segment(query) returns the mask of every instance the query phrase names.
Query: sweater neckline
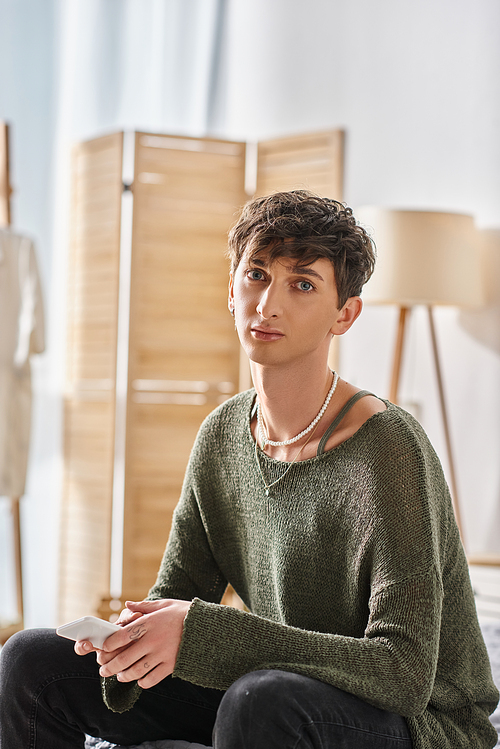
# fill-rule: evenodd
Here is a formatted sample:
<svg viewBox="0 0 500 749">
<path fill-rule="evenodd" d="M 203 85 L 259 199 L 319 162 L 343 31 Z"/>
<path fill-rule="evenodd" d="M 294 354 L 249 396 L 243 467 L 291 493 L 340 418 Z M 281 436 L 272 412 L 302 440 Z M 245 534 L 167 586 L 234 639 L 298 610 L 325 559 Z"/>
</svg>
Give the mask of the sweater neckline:
<svg viewBox="0 0 500 749">
<path fill-rule="evenodd" d="M 358 437 L 373 420 L 393 412 L 397 406 L 391 402 L 382 398 L 378 398 L 386 405 L 386 409 L 371 415 L 352 435 L 342 442 L 329 450 L 325 450 L 320 454 L 304 460 L 296 462 L 296 465 L 307 465 L 323 459 L 327 456 L 335 454 Z M 249 392 L 252 396 L 249 403 L 249 407 L 245 421 L 245 428 L 246 434 L 251 444 L 252 450 L 255 450 L 255 442 L 251 430 L 251 421 L 257 395 L 253 387 Z M 261 450 L 258 457 L 264 459 L 271 464 L 287 465 L 292 461 L 283 461 L 269 456 Z M 336 416 L 331 422 L 331 425 L 335 420 Z"/>
</svg>

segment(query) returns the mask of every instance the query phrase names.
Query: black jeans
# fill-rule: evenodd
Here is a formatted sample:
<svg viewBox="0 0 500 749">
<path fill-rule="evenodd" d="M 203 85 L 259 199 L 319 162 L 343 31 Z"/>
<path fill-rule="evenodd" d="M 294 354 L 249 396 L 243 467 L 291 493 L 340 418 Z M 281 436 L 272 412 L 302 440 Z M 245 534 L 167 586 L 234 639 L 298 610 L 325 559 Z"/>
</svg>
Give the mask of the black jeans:
<svg viewBox="0 0 500 749">
<path fill-rule="evenodd" d="M 77 656 L 73 650 L 73 643 L 57 636 L 53 630 L 27 630 L 14 635 L 3 648 L 0 657 L 0 749 L 75 749 L 84 747 L 84 734 L 100 737 L 114 743 L 126 745 L 162 739 L 177 739 L 209 745 L 219 749 L 409 749 L 412 745 L 406 722 L 402 717 L 376 708 L 349 694 L 314 679 L 287 672 L 270 670 L 251 672 L 234 683 L 227 692 L 198 687 L 182 680 L 169 677 L 151 689 L 145 690 L 132 710 L 122 714 L 110 712 L 102 701 L 95 655 Z"/>
</svg>

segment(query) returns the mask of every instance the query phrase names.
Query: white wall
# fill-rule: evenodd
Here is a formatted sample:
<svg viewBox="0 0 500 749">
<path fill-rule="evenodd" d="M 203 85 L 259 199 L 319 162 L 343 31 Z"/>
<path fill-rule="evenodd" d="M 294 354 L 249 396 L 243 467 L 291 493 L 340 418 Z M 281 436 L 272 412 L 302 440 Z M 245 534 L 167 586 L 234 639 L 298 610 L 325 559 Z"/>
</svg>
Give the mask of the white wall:
<svg viewBox="0 0 500 749">
<path fill-rule="evenodd" d="M 37 236 L 48 309 L 48 351 L 35 362 L 35 406 L 32 454 L 24 514 L 27 625 L 51 625 L 55 620 L 58 506 L 60 495 L 60 398 L 63 379 L 63 318 L 68 194 L 67 156 L 71 141 L 112 129 L 131 128 L 216 135 L 250 140 L 274 135 L 341 126 L 347 130 L 346 199 L 352 206 L 367 204 L 473 212 L 482 226 L 500 226 L 500 6 L 496 0 L 476 0 L 473 7 L 463 0 L 378 0 L 226 0 L 228 15 L 219 59 L 213 46 L 217 0 L 45 0 L 0 0 L 0 117 L 12 120 L 16 226 Z M 438 320 L 460 487 L 470 547 L 500 550 L 500 447 L 499 406 L 500 354 L 498 305 L 475 313 L 440 310 Z M 367 308 L 342 346 L 342 375 L 385 396 L 395 323 L 395 310 Z M 403 383 L 404 399 L 420 403 L 422 420 L 440 454 L 444 453 L 425 317 L 417 310 L 412 323 Z"/>
<path fill-rule="evenodd" d="M 415 207 L 436 207 L 477 213 L 482 222 L 498 222 L 500 179 L 500 143 L 498 138 L 500 61 L 500 5 L 494 0 L 478 0 L 473 9 L 466 0 L 422 0 L 417 3 L 406 0 L 352 0 L 348 2 L 283 0 L 234 0 L 231 7 L 227 61 L 227 88 L 224 130 L 244 139 L 338 125 L 346 127 L 348 139 L 346 198 L 355 206 L 370 203 Z"/>
<path fill-rule="evenodd" d="M 352 207 L 367 204 L 473 213 L 481 227 L 500 225 L 500 5 L 493 0 L 480 0 L 472 6 L 464 0 L 426 0 L 416 3 L 405 0 L 351 0 L 347 3 L 318 0 L 306 4 L 296 0 L 234 0 L 231 7 L 227 53 L 226 108 L 220 119 L 228 135 L 251 139 L 336 126 L 344 127 L 347 134 L 345 199 Z M 466 539 L 470 550 L 500 551 L 500 393 L 500 346 L 496 335 L 483 335 L 484 328 L 498 330 L 500 319 L 497 293 L 497 304 L 478 313 L 460 313 L 456 310 L 437 310 L 437 322 Z M 342 342 L 341 375 L 354 382 L 387 396 L 396 321 L 395 309 L 366 308 L 361 318 Z M 402 401 L 420 406 L 420 416 L 447 470 L 445 447 L 425 311 L 417 308 L 412 319 L 403 376 Z"/>
</svg>

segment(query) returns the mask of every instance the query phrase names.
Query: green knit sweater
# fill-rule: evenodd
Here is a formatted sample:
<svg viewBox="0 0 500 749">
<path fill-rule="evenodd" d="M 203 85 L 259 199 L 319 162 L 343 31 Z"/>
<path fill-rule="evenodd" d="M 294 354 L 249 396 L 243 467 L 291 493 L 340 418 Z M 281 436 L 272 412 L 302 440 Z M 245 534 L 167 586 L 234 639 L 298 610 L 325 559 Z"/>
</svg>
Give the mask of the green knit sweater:
<svg viewBox="0 0 500 749">
<path fill-rule="evenodd" d="M 237 395 L 215 411 L 204 421 L 193 449 L 161 568 L 149 598 L 194 599 L 187 615 L 174 675 L 202 686 L 224 689 L 246 672 L 261 669 L 284 669 L 316 678 L 407 718 L 415 749 L 490 749 L 498 738 L 488 719 L 498 700 L 476 614 L 468 570 L 441 465 L 422 428 L 408 413 L 387 402 L 387 410 L 372 416 L 352 437 L 332 450 L 294 465 L 266 498 L 249 424 L 254 390 Z M 260 466 L 268 484 L 284 473 L 284 464 L 259 453 Z M 245 612 L 218 604 L 229 581 L 250 610 Z M 106 698 L 111 707 L 118 705 L 128 686 L 107 681 Z"/>
</svg>

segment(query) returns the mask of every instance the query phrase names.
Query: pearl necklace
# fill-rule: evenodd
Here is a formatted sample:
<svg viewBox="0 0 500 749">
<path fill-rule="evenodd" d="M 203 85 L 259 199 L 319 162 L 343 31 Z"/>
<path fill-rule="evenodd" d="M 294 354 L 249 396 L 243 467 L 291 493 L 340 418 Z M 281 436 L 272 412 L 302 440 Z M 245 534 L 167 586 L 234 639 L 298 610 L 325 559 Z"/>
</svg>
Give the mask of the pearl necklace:
<svg viewBox="0 0 500 749">
<path fill-rule="evenodd" d="M 294 443 L 310 432 L 317 424 L 320 420 L 325 412 L 334 393 L 340 376 L 336 372 L 332 372 L 333 376 L 333 380 L 332 385 L 320 410 L 309 426 L 294 437 L 284 441 L 274 441 L 269 439 L 266 434 L 261 414 L 260 403 L 257 404 L 257 414 L 258 436 L 261 443 L 261 449 L 265 450 L 266 445 L 270 445 L 274 447 L 290 445 Z"/>
</svg>

